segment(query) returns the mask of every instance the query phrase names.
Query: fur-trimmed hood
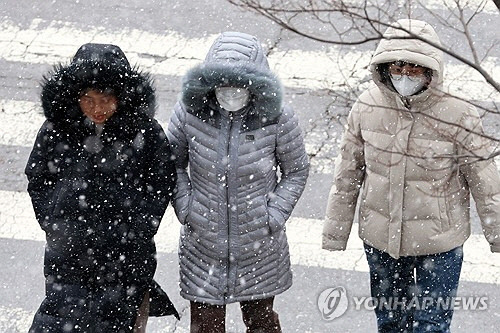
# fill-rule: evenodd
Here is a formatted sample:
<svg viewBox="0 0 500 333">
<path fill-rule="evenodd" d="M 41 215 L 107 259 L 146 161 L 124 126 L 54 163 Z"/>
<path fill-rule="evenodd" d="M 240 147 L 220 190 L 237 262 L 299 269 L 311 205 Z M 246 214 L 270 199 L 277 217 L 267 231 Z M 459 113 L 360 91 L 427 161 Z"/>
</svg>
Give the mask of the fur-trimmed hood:
<svg viewBox="0 0 500 333">
<path fill-rule="evenodd" d="M 59 64 L 49 74 L 45 76 L 41 84 L 42 88 L 41 98 L 44 114 L 47 119 L 55 124 L 76 129 L 83 125 L 85 117 L 79 106 L 79 97 L 85 89 L 92 88 L 113 93 L 118 98 L 118 106 L 116 114 L 105 123 L 118 121 L 112 118 L 119 118 L 121 122 L 132 123 L 135 119 L 143 117 L 153 118 L 155 110 L 155 94 L 150 75 L 131 67 L 123 51 L 117 46 L 109 44 L 89 44 L 82 45 L 68 65 Z"/>
<path fill-rule="evenodd" d="M 236 32 L 223 32 L 215 41 L 208 53 L 204 62 L 190 70 L 183 79 L 181 102 L 190 110 L 197 112 L 211 112 L 210 107 L 215 101 L 215 88 L 223 86 L 229 86 L 245 88 L 249 90 L 251 95 L 252 111 L 257 112 L 262 124 L 274 121 L 280 116 L 282 107 L 283 89 L 278 77 L 271 72 L 263 49 L 256 37 L 247 34 Z"/>
</svg>

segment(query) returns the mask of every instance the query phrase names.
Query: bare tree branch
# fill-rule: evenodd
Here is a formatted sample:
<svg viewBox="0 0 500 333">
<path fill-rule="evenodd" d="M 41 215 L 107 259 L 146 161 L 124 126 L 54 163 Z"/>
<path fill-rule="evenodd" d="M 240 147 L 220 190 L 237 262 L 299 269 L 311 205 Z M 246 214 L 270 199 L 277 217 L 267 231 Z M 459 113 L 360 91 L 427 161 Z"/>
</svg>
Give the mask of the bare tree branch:
<svg viewBox="0 0 500 333">
<path fill-rule="evenodd" d="M 325 7 L 314 7 L 312 0 L 308 1 L 311 7 L 301 6 L 298 8 L 290 7 L 289 3 L 285 2 L 283 6 L 279 6 L 280 1 L 270 1 L 268 5 L 263 4 L 261 0 L 227 0 L 228 2 L 245 9 L 250 9 L 271 20 L 280 26 L 303 37 L 319 42 L 336 45 L 358 45 L 380 40 L 384 38 L 380 29 L 375 26 L 375 24 L 385 28 L 391 27 L 405 32 L 409 35 L 408 39 L 415 39 L 420 40 L 436 48 L 477 71 L 496 91 L 500 92 L 500 84 L 481 66 L 470 35 L 470 31 L 466 32 L 469 36 L 471 50 L 474 60 L 472 61 L 458 53 L 443 46 L 416 35 L 408 30 L 393 24 L 389 21 L 371 17 L 367 9 L 368 1 L 364 1 L 362 6 L 347 5 L 345 1 L 324 2 Z M 338 13 L 353 19 L 353 24 L 357 20 L 363 21 L 368 23 L 372 29 L 372 35 L 362 39 L 346 41 L 342 37 L 338 40 L 326 38 L 305 31 L 294 26 L 279 16 L 281 14 L 290 14 L 297 13 L 315 15 L 323 13 Z M 459 14 L 453 14 L 467 27 L 459 0 L 454 0 L 458 3 Z M 445 1 L 444 3 L 452 13 L 453 11 Z M 357 29 L 362 33 L 363 29 Z"/>
<path fill-rule="evenodd" d="M 499 10 L 500 12 L 500 0 L 493 0 L 493 2 L 494 2 L 496 6 Z"/>
</svg>

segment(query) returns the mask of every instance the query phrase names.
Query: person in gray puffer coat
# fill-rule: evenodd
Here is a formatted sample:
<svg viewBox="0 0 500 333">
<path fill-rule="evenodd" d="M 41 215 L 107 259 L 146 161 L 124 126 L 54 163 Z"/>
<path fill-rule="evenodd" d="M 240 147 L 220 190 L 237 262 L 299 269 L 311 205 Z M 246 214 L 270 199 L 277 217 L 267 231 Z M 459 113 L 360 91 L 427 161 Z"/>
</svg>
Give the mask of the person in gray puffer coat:
<svg viewBox="0 0 500 333">
<path fill-rule="evenodd" d="M 178 219 L 182 224 L 179 250 L 181 295 L 191 301 L 191 332 L 224 332 L 225 304 L 240 301 L 244 321 L 250 331 L 281 332 L 278 316 L 272 309 L 274 296 L 287 290 L 292 284 L 288 244 L 285 232 L 285 223 L 302 193 L 308 176 L 309 164 L 297 118 L 290 107 L 282 105 L 282 87 L 278 79 L 270 70 L 264 51 L 256 38 L 243 33 L 225 32 L 218 37 L 209 51 L 204 63 L 190 70 L 184 78 L 181 99 L 176 105 L 166 134 L 176 158 L 177 182 L 174 205 Z"/>
</svg>

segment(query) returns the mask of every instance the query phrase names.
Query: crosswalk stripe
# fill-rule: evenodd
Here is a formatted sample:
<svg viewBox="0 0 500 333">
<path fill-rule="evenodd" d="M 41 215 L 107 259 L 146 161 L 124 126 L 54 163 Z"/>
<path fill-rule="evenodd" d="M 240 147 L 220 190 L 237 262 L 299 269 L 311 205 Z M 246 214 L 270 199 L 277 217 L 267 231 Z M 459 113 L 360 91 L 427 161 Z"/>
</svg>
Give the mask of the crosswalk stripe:
<svg viewBox="0 0 500 333">
<path fill-rule="evenodd" d="M 0 99 L 0 129 L 0 145 L 9 145 L 25 147 L 32 147 L 39 129 L 45 120 L 40 103 L 38 102 L 11 100 Z M 166 129 L 167 123 L 160 121 L 160 123 L 164 129 Z"/>
<path fill-rule="evenodd" d="M 32 323 L 35 311 L 28 311 L 22 308 L 12 307 L 0 306 L 0 332 L 7 333 L 15 333 L 28 332 Z M 154 332 L 165 332 L 189 333 L 189 321 L 184 318 L 181 322 L 177 322 L 173 317 L 164 317 L 160 318 L 150 317 L 148 320 L 148 332 L 153 332 L 151 329 L 156 329 Z"/>
<path fill-rule="evenodd" d="M 330 252 L 321 249 L 322 221 L 317 219 L 299 218 L 293 217 L 287 224 L 287 235 L 289 240 L 292 264 L 296 265 L 364 272 L 368 272 L 368 267 L 364 255 L 362 242 L 357 236 L 357 224 L 354 224 L 348 244 L 346 252 Z M 0 238 L 39 241 L 45 241 L 45 236 L 36 222 L 29 197 L 25 192 L 0 191 Z M 500 284 L 500 265 L 496 254 L 490 253 L 489 246 L 482 235 L 472 235 L 465 244 L 464 249 L 465 258 L 461 278 L 464 281 Z M 163 219 L 158 233 L 155 238 L 158 251 L 165 253 L 177 253 L 180 225 L 171 207 L 169 207 Z"/>
<path fill-rule="evenodd" d="M 427 9 L 440 10 L 436 14 L 444 15 L 445 13 L 449 13 L 450 9 L 455 9 L 458 3 L 454 0 L 425 0 L 424 4 Z M 466 7 L 464 8 L 475 10 L 479 7 L 484 7 L 482 11 L 483 13 L 494 14 L 498 14 L 498 9 L 493 1 L 477 0 L 470 0 L 465 2 L 460 2 L 461 6 Z M 407 5 L 407 0 L 397 0 L 402 6 Z"/>
<path fill-rule="evenodd" d="M 0 100 L 0 128 L 0 145 L 7 145 L 23 147 L 32 147 L 39 129 L 45 119 L 42 112 L 40 103 L 26 101 L 4 100 Z M 314 172 L 325 173 L 329 173 L 333 172 L 333 162 L 329 160 L 319 159 L 313 159 L 311 162 L 311 170 Z M 319 140 L 315 135 L 305 136 L 305 141 L 306 151 L 309 153 L 315 152 L 318 146 L 314 142 Z M 337 145 L 338 141 L 332 140 L 329 142 L 325 142 L 323 146 Z M 161 126 L 166 130 L 167 126 L 166 122 L 160 121 Z"/>
<path fill-rule="evenodd" d="M 39 103 L 24 101 L 4 100 L 0 100 L 0 145 L 6 145 L 32 147 L 39 129 L 45 119 L 41 111 L 41 107 Z"/>
<path fill-rule="evenodd" d="M 27 332 L 31 324 L 33 317 L 33 313 L 20 308 L 15 308 L 0 306 L 0 332 L 11 332 L 15 333 L 20 332 Z"/>
<path fill-rule="evenodd" d="M 427 0 L 417 3 L 421 6 L 425 5 L 428 10 L 434 10 L 436 14 L 440 15 L 444 18 L 447 13 L 449 16 L 450 9 L 456 11 L 457 4 L 457 0 Z M 468 0 L 470 1 L 459 2 L 462 7 L 471 10 L 475 10 L 480 7 L 483 7 L 482 13 L 489 14 L 498 14 L 498 9 L 493 1 L 477 0 Z M 408 0 L 398 0 L 402 7 L 408 4 Z"/>
<path fill-rule="evenodd" d="M 0 145 L 7 145 L 23 147 L 32 147 L 37 133 L 45 118 L 42 114 L 41 107 L 39 103 L 24 101 L 4 100 L 0 99 L 0 131 Z M 311 159 L 311 172 L 325 174 L 333 174 L 334 170 L 334 155 L 328 156 L 329 152 L 334 151 L 340 142 L 341 135 L 336 135 L 334 139 L 327 140 L 323 137 L 317 137 L 326 135 L 323 133 L 309 133 L 305 138 L 305 144 L 306 152 L 310 155 L 318 151 L 318 146 L 321 146 L 326 158 L 315 158 Z M 168 122 L 160 121 L 160 125 L 166 130 Z M 500 166 L 500 155 L 497 159 L 497 166 Z"/>
<path fill-rule="evenodd" d="M 47 22 L 40 19 L 34 19 L 30 27 L 25 30 L 7 19 L 0 22 L 0 58 L 10 61 L 41 64 L 67 63 L 79 46 L 87 42 L 110 43 L 118 44 L 127 54 L 132 63 L 137 63 L 155 74 L 181 77 L 188 69 L 202 61 L 216 35 L 210 35 L 200 38 L 187 38 L 175 31 L 166 31 L 162 34 L 135 29 L 125 28 L 113 32 L 100 27 L 84 30 L 69 22 L 53 21 Z M 362 51 L 334 46 L 330 46 L 323 51 L 285 50 L 278 48 L 272 51 L 269 57 L 270 65 L 278 74 L 286 86 L 298 88 L 343 90 L 358 86 L 364 88 L 370 83 L 360 84 L 370 74 L 366 68 L 371 56 L 371 52 Z M 494 89 L 485 83 L 478 73 L 464 65 L 447 62 L 446 66 L 447 72 L 445 84 L 453 94 L 476 100 L 500 101 L 500 94 L 494 94 Z M 494 77 L 500 76 L 500 70 L 497 57 L 488 57 L 481 65 Z"/>
</svg>

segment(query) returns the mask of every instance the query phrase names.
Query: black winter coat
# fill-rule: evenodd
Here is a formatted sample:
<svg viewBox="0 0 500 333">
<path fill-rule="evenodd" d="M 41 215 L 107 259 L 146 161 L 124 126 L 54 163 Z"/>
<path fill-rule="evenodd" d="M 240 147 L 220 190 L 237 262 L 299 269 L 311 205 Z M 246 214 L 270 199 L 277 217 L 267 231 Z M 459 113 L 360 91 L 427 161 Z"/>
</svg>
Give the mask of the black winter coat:
<svg viewBox="0 0 500 333">
<path fill-rule="evenodd" d="M 35 316 L 30 332 L 132 332 L 139 307 L 148 289 L 152 298 L 150 315 L 178 315 L 168 297 L 152 279 L 156 268 L 154 236 L 170 199 L 175 183 L 175 169 L 172 163 L 169 145 L 161 126 L 153 119 L 151 111 L 154 107 L 154 94 L 149 77 L 129 68 L 127 80 L 112 88 L 120 102 L 117 111 L 105 124 L 101 135 L 97 137 L 93 124 L 87 121 L 79 109 L 78 96 L 83 86 L 93 86 L 85 75 L 89 72 L 77 73 L 75 58 L 70 66 L 58 68 L 43 84 L 42 102 L 47 120 L 40 130 L 26 168 L 29 183 L 28 187 L 37 219 L 46 234 L 47 243 L 45 253 L 44 272 L 46 280 L 46 296 Z M 105 60 L 109 53 L 99 45 L 89 45 Z M 109 75 L 105 69 L 97 73 L 93 71 L 90 75 Z M 85 69 L 91 68 L 93 64 L 85 63 Z"/>
</svg>

